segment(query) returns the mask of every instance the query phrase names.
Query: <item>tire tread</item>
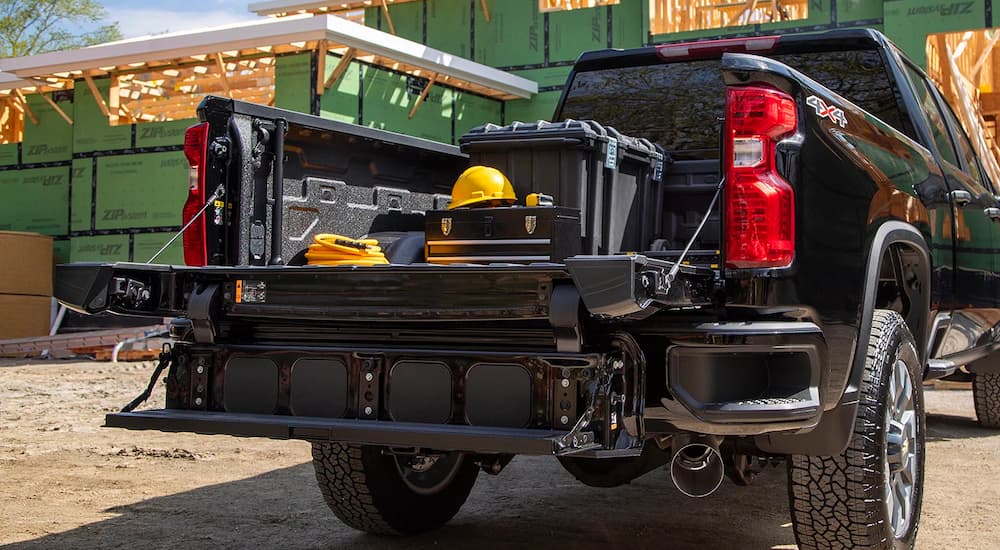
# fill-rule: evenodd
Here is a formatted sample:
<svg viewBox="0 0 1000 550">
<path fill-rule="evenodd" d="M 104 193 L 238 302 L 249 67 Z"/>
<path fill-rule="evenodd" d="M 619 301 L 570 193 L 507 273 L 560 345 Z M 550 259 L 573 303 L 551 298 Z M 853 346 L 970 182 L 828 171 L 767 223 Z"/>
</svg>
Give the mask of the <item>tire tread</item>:
<svg viewBox="0 0 1000 550">
<path fill-rule="evenodd" d="M 1000 429 L 1000 373 L 975 373 L 973 377 L 973 392 L 976 415 L 981 426 L 985 428 Z"/>
<path fill-rule="evenodd" d="M 798 545 L 801 550 L 866 548 L 871 549 L 893 548 L 895 541 L 886 535 L 883 521 L 872 507 L 873 502 L 881 504 L 882 475 L 881 470 L 881 452 L 871 452 L 875 449 L 881 450 L 882 443 L 875 438 L 883 432 L 881 405 L 879 401 L 885 368 L 892 365 L 885 357 L 893 357 L 892 336 L 898 331 L 903 331 L 901 344 L 913 346 L 913 340 L 902 318 L 895 311 L 875 310 L 873 317 L 871 333 L 867 347 L 858 410 L 853 431 L 847 449 L 841 455 L 827 456 L 792 455 L 788 461 L 790 511 Z M 914 541 L 916 533 L 916 524 L 909 539 Z"/>
</svg>

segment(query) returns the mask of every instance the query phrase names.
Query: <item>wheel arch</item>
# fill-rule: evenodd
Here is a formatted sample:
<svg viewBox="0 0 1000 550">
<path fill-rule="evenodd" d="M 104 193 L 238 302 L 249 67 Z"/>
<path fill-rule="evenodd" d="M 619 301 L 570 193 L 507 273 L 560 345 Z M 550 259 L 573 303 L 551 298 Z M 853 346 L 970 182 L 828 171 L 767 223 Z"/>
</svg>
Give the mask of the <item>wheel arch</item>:
<svg viewBox="0 0 1000 550">
<path fill-rule="evenodd" d="M 802 454 L 818 456 L 838 455 L 847 448 L 852 434 L 859 400 L 859 390 L 864 369 L 867 338 L 872 329 L 874 310 L 880 307 L 879 299 L 891 294 L 882 283 L 889 278 L 885 271 L 890 268 L 896 285 L 902 288 L 909 287 L 911 293 L 901 314 L 915 339 L 920 362 L 926 366 L 926 338 L 930 324 L 931 270 L 931 254 L 924 235 L 912 224 L 896 220 L 889 220 L 880 225 L 875 232 L 870 244 L 864 275 L 858 334 L 851 360 L 851 369 L 840 400 L 835 407 L 824 412 L 819 424 L 811 432 L 791 435 L 778 434 L 756 437 L 756 443 L 762 451 L 777 454 Z M 907 266 L 900 266 L 903 254 L 907 256 Z M 912 273 L 912 280 L 907 279 L 907 270 Z"/>
</svg>

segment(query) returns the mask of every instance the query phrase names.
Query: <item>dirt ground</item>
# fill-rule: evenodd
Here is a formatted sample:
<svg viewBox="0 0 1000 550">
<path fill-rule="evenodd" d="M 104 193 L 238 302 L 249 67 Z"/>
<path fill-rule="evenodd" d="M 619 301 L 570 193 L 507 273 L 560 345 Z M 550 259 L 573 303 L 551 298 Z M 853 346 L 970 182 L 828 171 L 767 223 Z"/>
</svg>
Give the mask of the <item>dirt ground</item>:
<svg viewBox="0 0 1000 550">
<path fill-rule="evenodd" d="M 674 490 L 665 471 L 655 471 L 623 488 L 604 490 L 581 486 L 552 459 L 519 457 L 498 477 L 481 475 L 473 494 L 455 519 L 442 530 L 408 540 L 364 536 L 340 524 L 325 506 L 315 486 L 307 443 L 102 429 L 103 415 L 120 407 L 141 391 L 153 370 L 151 363 L 82 363 L 0 360 L 0 545 L 21 548 L 430 548 L 434 547 L 687 548 L 795 548 L 789 521 L 783 468 L 767 469 L 753 486 L 744 489 L 727 482 L 717 494 L 702 500 L 687 499 Z M 918 543 L 919 548 L 1000 548 L 1000 522 L 996 521 L 1000 492 L 1000 434 L 980 429 L 974 420 L 970 390 L 926 392 L 929 409 L 926 493 Z M 162 402 L 161 392 L 151 401 Z"/>
</svg>

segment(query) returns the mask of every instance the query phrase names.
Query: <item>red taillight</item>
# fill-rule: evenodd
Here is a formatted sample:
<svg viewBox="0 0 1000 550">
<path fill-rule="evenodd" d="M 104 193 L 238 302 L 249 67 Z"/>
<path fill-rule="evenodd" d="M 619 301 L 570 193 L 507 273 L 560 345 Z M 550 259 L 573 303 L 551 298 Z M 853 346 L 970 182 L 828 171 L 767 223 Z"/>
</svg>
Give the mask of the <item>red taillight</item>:
<svg viewBox="0 0 1000 550">
<path fill-rule="evenodd" d="M 797 130 L 797 113 L 795 101 L 789 94 L 765 85 L 727 88 L 724 152 L 725 178 L 725 265 L 731 268 L 760 268 L 785 267 L 791 264 L 794 257 L 794 191 L 777 171 L 775 160 L 776 143 Z"/>
<path fill-rule="evenodd" d="M 190 166 L 189 179 L 189 194 L 183 208 L 182 223 L 186 224 L 202 210 L 207 199 L 205 178 L 206 170 L 205 164 L 209 125 L 208 123 L 202 123 L 188 128 L 185 133 L 184 152 Z M 204 214 L 184 232 L 183 239 L 184 256 L 185 264 L 191 266 L 203 266 L 207 264 L 206 245 L 206 228 Z"/>
</svg>

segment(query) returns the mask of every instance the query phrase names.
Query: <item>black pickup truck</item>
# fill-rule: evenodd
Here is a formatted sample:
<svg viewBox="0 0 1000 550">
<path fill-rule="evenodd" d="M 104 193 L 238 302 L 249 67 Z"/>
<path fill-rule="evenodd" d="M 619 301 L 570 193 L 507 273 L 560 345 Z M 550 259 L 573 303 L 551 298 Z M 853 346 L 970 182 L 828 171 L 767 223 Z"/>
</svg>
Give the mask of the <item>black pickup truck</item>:
<svg viewBox="0 0 1000 550">
<path fill-rule="evenodd" d="M 920 514 L 926 448 L 922 380 L 946 376 L 974 378 L 977 411 L 983 425 L 1000 426 L 999 260 L 1000 212 L 992 166 L 979 160 L 959 122 L 925 74 L 875 30 L 839 30 L 819 34 L 725 40 L 586 53 L 576 62 L 552 122 L 479 127 L 462 138 L 460 148 L 222 98 L 206 98 L 185 143 L 192 170 L 184 236 L 186 266 L 69 264 L 58 266 L 56 293 L 61 302 L 82 312 L 173 317 L 173 339 L 149 388 L 166 368 L 166 408 L 108 414 L 109 427 L 309 440 L 320 490 L 334 513 L 351 527 L 374 533 L 415 533 L 441 526 L 457 513 L 481 471 L 495 475 L 517 454 L 552 455 L 582 483 L 610 488 L 666 465 L 678 489 L 691 496 L 707 496 L 725 479 L 748 485 L 764 461 L 786 460 L 793 527 L 800 547 L 912 548 Z M 518 192 L 551 195 L 555 215 L 544 215 L 545 204 L 447 210 L 452 183 L 471 163 L 494 166 L 507 174 Z M 302 253 L 317 232 L 379 239 L 389 265 L 309 266 Z"/>
</svg>

